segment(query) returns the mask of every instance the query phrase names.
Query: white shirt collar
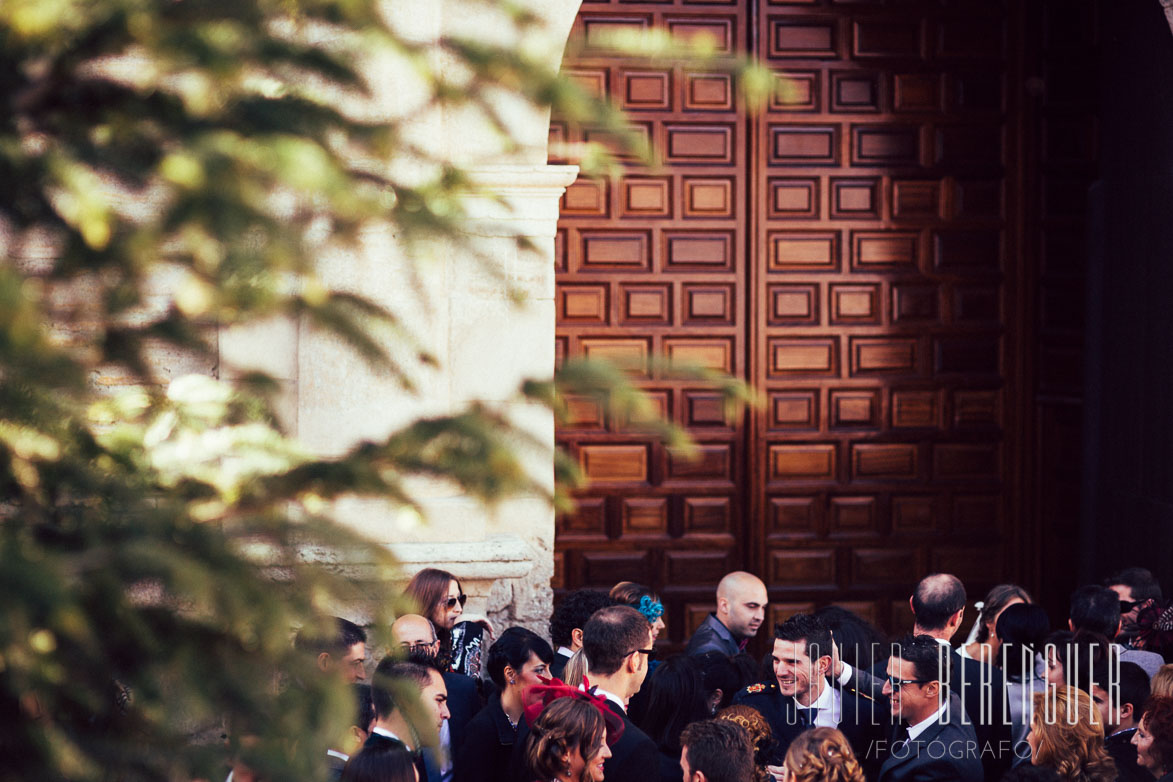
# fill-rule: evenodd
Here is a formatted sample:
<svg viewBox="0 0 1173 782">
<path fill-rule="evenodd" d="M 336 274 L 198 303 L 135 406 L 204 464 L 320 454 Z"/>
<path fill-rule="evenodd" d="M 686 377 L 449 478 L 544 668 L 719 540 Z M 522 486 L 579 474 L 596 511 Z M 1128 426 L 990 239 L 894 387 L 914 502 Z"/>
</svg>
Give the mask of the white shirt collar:
<svg viewBox="0 0 1173 782">
<path fill-rule="evenodd" d="M 388 730 L 379 726 L 374 726 L 370 732 L 399 741 L 406 744 L 400 737 Z"/>
<path fill-rule="evenodd" d="M 936 722 L 943 719 L 949 705 L 949 701 L 945 700 L 940 706 L 937 711 L 925 719 L 908 728 L 909 740 L 914 740 Z"/>
<path fill-rule="evenodd" d="M 622 699 L 617 695 L 595 685 L 593 688 L 595 694 L 601 696 L 620 707 L 626 715 L 626 705 Z M 579 689 L 584 692 L 588 690 L 585 686 L 580 684 Z"/>
<path fill-rule="evenodd" d="M 821 727 L 837 727 L 842 718 L 841 695 L 837 688 L 829 682 L 825 682 L 821 694 L 808 706 L 804 706 L 795 699 L 795 706 L 800 709 L 816 709 L 815 724 Z"/>
<path fill-rule="evenodd" d="M 947 648 L 952 649 L 950 642 L 944 639 L 934 637 L 934 640 L 939 644 Z"/>
<path fill-rule="evenodd" d="M 349 755 L 332 749 L 327 749 L 327 755 L 333 757 L 338 758 L 344 761 L 349 761 Z"/>
<path fill-rule="evenodd" d="M 574 652 L 566 646 L 559 646 L 556 653 L 563 654 L 568 657 L 573 656 Z"/>
</svg>

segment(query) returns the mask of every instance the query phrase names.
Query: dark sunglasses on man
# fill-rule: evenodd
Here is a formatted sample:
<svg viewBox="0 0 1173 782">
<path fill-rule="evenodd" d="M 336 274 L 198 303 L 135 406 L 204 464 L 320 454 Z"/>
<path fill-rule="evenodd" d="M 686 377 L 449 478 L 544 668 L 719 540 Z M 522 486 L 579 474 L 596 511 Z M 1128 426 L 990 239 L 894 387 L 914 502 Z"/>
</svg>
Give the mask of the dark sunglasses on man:
<svg viewBox="0 0 1173 782">
<path fill-rule="evenodd" d="M 468 597 L 464 594 L 461 594 L 457 597 L 451 597 L 441 601 L 444 606 L 449 610 L 454 608 L 458 602 L 463 609 Z"/>
<path fill-rule="evenodd" d="M 1142 604 L 1145 601 L 1130 601 L 1121 599 L 1119 602 L 1120 610 L 1121 614 L 1126 614 Z"/>
</svg>

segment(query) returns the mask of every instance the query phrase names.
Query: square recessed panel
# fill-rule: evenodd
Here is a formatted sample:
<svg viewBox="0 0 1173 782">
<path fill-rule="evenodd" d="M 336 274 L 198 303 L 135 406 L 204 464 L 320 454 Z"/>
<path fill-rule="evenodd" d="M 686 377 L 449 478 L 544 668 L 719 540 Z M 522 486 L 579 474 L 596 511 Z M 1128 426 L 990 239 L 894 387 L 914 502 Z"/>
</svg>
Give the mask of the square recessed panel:
<svg viewBox="0 0 1173 782">
<path fill-rule="evenodd" d="M 568 216 L 599 217 L 606 217 L 608 213 L 607 183 L 602 180 L 593 180 L 585 178 L 580 178 L 567 188 L 562 198 L 561 214 Z"/>
<path fill-rule="evenodd" d="M 684 177 L 683 182 L 683 216 L 688 217 L 700 217 L 711 218 L 732 216 L 734 212 L 733 189 L 733 180 L 723 178 L 700 178 Z"/>
<path fill-rule="evenodd" d="M 621 317 L 625 323 L 659 324 L 668 325 L 672 319 L 670 285 L 620 285 Z"/>
<path fill-rule="evenodd" d="M 586 359 L 608 361 L 634 374 L 646 374 L 648 370 L 649 340 L 644 338 L 598 337 L 584 337 L 579 340 L 579 346 Z"/>
<path fill-rule="evenodd" d="M 728 373 L 733 373 L 733 352 L 731 340 L 720 338 L 701 339 L 665 338 L 664 343 L 666 355 L 672 362 L 683 365 L 691 365 Z"/>
<path fill-rule="evenodd" d="M 809 71 L 792 71 L 784 70 L 777 72 L 779 80 L 770 102 L 770 110 L 782 112 L 810 112 L 817 111 L 820 105 L 820 73 Z"/>
<path fill-rule="evenodd" d="M 881 319 L 880 305 L 881 291 L 879 284 L 855 284 L 841 285 L 837 284 L 829 287 L 831 322 L 836 325 L 855 325 L 878 324 Z"/>
<path fill-rule="evenodd" d="M 819 180 L 815 178 L 770 178 L 768 182 L 768 208 L 770 218 L 804 218 L 817 217 L 819 213 Z"/>
<path fill-rule="evenodd" d="M 641 483 L 647 480 L 648 472 L 648 447 L 644 445 L 611 445 L 594 444 L 582 446 L 580 450 L 580 466 L 589 479 L 594 482 L 621 483 Z"/>
<path fill-rule="evenodd" d="M 918 390 L 894 389 L 891 393 L 891 424 L 893 428 L 938 428 L 940 424 L 940 396 L 936 390 Z"/>
<path fill-rule="evenodd" d="M 728 74 L 704 73 L 686 73 L 684 77 L 684 106 L 686 110 L 697 111 L 727 111 L 733 108 L 733 92 L 732 77 Z"/>
<path fill-rule="evenodd" d="M 607 95 L 608 82 L 608 74 L 607 69 L 575 68 L 562 71 L 564 75 L 581 88 L 597 97 L 602 98 Z"/>
<path fill-rule="evenodd" d="M 597 16 L 582 16 L 581 21 L 587 49 L 598 52 L 611 51 L 614 47 L 613 42 L 616 36 L 633 33 L 641 33 L 649 28 L 652 22 L 650 15 L 618 15 L 602 14 Z"/>
<path fill-rule="evenodd" d="M 897 180 L 892 182 L 892 209 L 894 218 L 907 219 L 921 218 L 932 219 L 941 217 L 941 186 L 939 180 Z"/>
<path fill-rule="evenodd" d="M 777 444 L 768 446 L 768 477 L 769 481 L 814 480 L 834 480 L 837 473 L 837 446 L 832 443 L 811 443 L 807 444 Z"/>
<path fill-rule="evenodd" d="M 831 390 L 830 401 L 831 427 L 836 428 L 860 429 L 862 428 L 875 429 L 879 428 L 881 407 L 880 392 L 877 388 L 867 390 Z"/>
<path fill-rule="evenodd" d="M 851 375 L 856 376 L 876 374 L 915 374 L 919 372 L 918 346 L 916 338 L 881 338 L 862 337 L 850 339 L 851 363 Z"/>
<path fill-rule="evenodd" d="M 830 504 L 830 526 L 833 531 L 840 533 L 876 533 L 877 509 L 877 501 L 875 497 L 869 496 L 841 496 L 832 498 Z"/>
<path fill-rule="evenodd" d="M 893 75 L 893 108 L 898 112 L 938 112 L 941 108 L 941 89 L 939 76 L 931 73 L 902 73 Z"/>
<path fill-rule="evenodd" d="M 874 219 L 879 217 L 880 207 L 880 178 L 858 179 L 845 179 L 831 178 L 831 213 L 834 218 L 847 218 Z"/>
<path fill-rule="evenodd" d="M 813 535 L 817 530 L 822 514 L 823 505 L 817 497 L 805 496 L 770 497 L 769 504 L 770 532 L 791 535 L 796 533 Z"/>
<path fill-rule="evenodd" d="M 626 109 L 635 110 L 671 110 L 671 76 L 670 72 L 652 71 L 627 71 L 622 73 L 623 88 L 621 105 Z"/>
<path fill-rule="evenodd" d="M 637 161 L 641 155 L 652 147 L 652 124 L 648 122 L 632 122 L 624 127 L 613 129 L 592 128 L 584 131 L 584 140 L 601 146 L 618 159 L 628 161 Z"/>
<path fill-rule="evenodd" d="M 682 294 L 684 298 L 684 320 L 686 325 L 732 325 L 734 316 L 734 294 L 732 285 L 690 283 L 682 285 Z"/>
<path fill-rule="evenodd" d="M 560 303 L 559 316 L 560 321 L 581 324 L 605 324 L 608 320 L 609 309 L 608 304 L 608 285 L 583 285 L 565 284 L 558 287 Z"/>
<path fill-rule="evenodd" d="M 685 426 L 691 427 L 720 428 L 729 428 L 733 423 L 733 419 L 727 417 L 725 402 L 721 394 L 709 391 L 687 390 L 683 392 L 684 400 Z"/>
<path fill-rule="evenodd" d="M 892 285 L 892 322 L 898 324 L 937 321 L 939 308 L 939 294 L 936 286 L 912 283 Z"/>
<path fill-rule="evenodd" d="M 770 326 L 781 326 L 814 325 L 819 322 L 819 286 L 815 284 L 770 284 L 767 293 L 769 304 L 768 319 Z"/>
<path fill-rule="evenodd" d="M 860 72 L 841 72 L 831 74 L 831 111 L 846 113 L 875 112 L 880 111 L 880 85 L 878 73 Z"/>
<path fill-rule="evenodd" d="M 624 498 L 622 508 L 622 516 L 623 534 L 653 534 L 662 535 L 667 534 L 668 511 L 666 498 Z"/>
<path fill-rule="evenodd" d="M 819 424 L 819 390 L 794 390 L 788 389 L 784 391 L 772 391 L 768 393 L 769 425 L 770 429 L 791 430 L 817 429 Z"/>
<path fill-rule="evenodd" d="M 672 207 L 671 180 L 667 178 L 639 178 L 629 177 L 622 180 L 620 190 L 622 195 L 620 216 L 628 217 L 659 217 L 670 218 Z"/>
</svg>

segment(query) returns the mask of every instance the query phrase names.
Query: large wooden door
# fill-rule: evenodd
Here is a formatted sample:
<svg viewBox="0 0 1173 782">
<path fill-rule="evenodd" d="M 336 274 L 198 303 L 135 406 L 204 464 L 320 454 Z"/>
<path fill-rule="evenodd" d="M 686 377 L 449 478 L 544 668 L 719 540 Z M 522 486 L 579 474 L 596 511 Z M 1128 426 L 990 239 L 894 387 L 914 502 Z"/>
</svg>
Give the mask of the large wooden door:
<svg viewBox="0 0 1173 782">
<path fill-rule="evenodd" d="M 670 643 L 681 643 L 711 607 L 715 582 L 731 568 L 758 572 L 770 587 L 773 619 L 835 601 L 888 628 L 906 624 L 908 588 L 922 575 L 941 569 L 959 574 L 974 594 L 1015 573 L 1007 552 L 1015 543 L 1017 414 L 1020 398 L 1016 326 L 1021 316 L 1016 280 L 1021 229 L 1016 215 L 1018 120 L 1006 82 L 1016 71 L 1018 12 L 996 2 L 675 2 L 584 2 L 574 34 L 586 47 L 563 64 L 568 73 L 615 98 L 658 149 L 662 170 L 636 169 L 611 182 L 578 181 L 565 195 L 559 232 L 558 335 L 560 354 L 641 359 L 656 352 L 724 369 L 753 383 L 765 395 L 765 408 L 726 422 L 712 390 L 644 373 L 642 380 L 666 414 L 690 429 L 700 444 L 701 460 L 688 463 L 586 404 L 558 434 L 592 479 L 576 513 L 558 521 L 555 588 L 606 587 L 625 578 L 653 584 L 667 600 Z M 753 51 L 794 85 L 756 116 L 746 117 L 726 76 L 620 60 L 590 46 L 593 33 L 619 25 L 661 27 L 686 35 L 709 34 L 724 48 Z M 554 123 L 555 139 L 589 139 L 591 133 Z"/>
</svg>

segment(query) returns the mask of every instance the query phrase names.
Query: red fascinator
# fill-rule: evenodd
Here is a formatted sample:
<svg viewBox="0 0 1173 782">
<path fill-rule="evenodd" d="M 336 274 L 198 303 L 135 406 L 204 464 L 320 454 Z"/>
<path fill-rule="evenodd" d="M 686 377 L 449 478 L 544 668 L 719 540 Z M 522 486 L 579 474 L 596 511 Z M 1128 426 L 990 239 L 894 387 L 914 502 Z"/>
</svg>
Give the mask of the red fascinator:
<svg viewBox="0 0 1173 782">
<path fill-rule="evenodd" d="M 605 723 L 606 741 L 608 745 L 614 745 L 624 732 L 624 723 L 622 718 L 607 707 L 605 698 L 594 693 L 584 675 L 584 684 L 588 689 L 584 691 L 566 684 L 557 678 L 543 680 L 543 684 L 531 686 L 526 697 L 527 703 L 524 712 L 527 723 L 532 726 L 545 707 L 555 700 L 568 697 L 588 703 L 598 710 Z"/>
</svg>

